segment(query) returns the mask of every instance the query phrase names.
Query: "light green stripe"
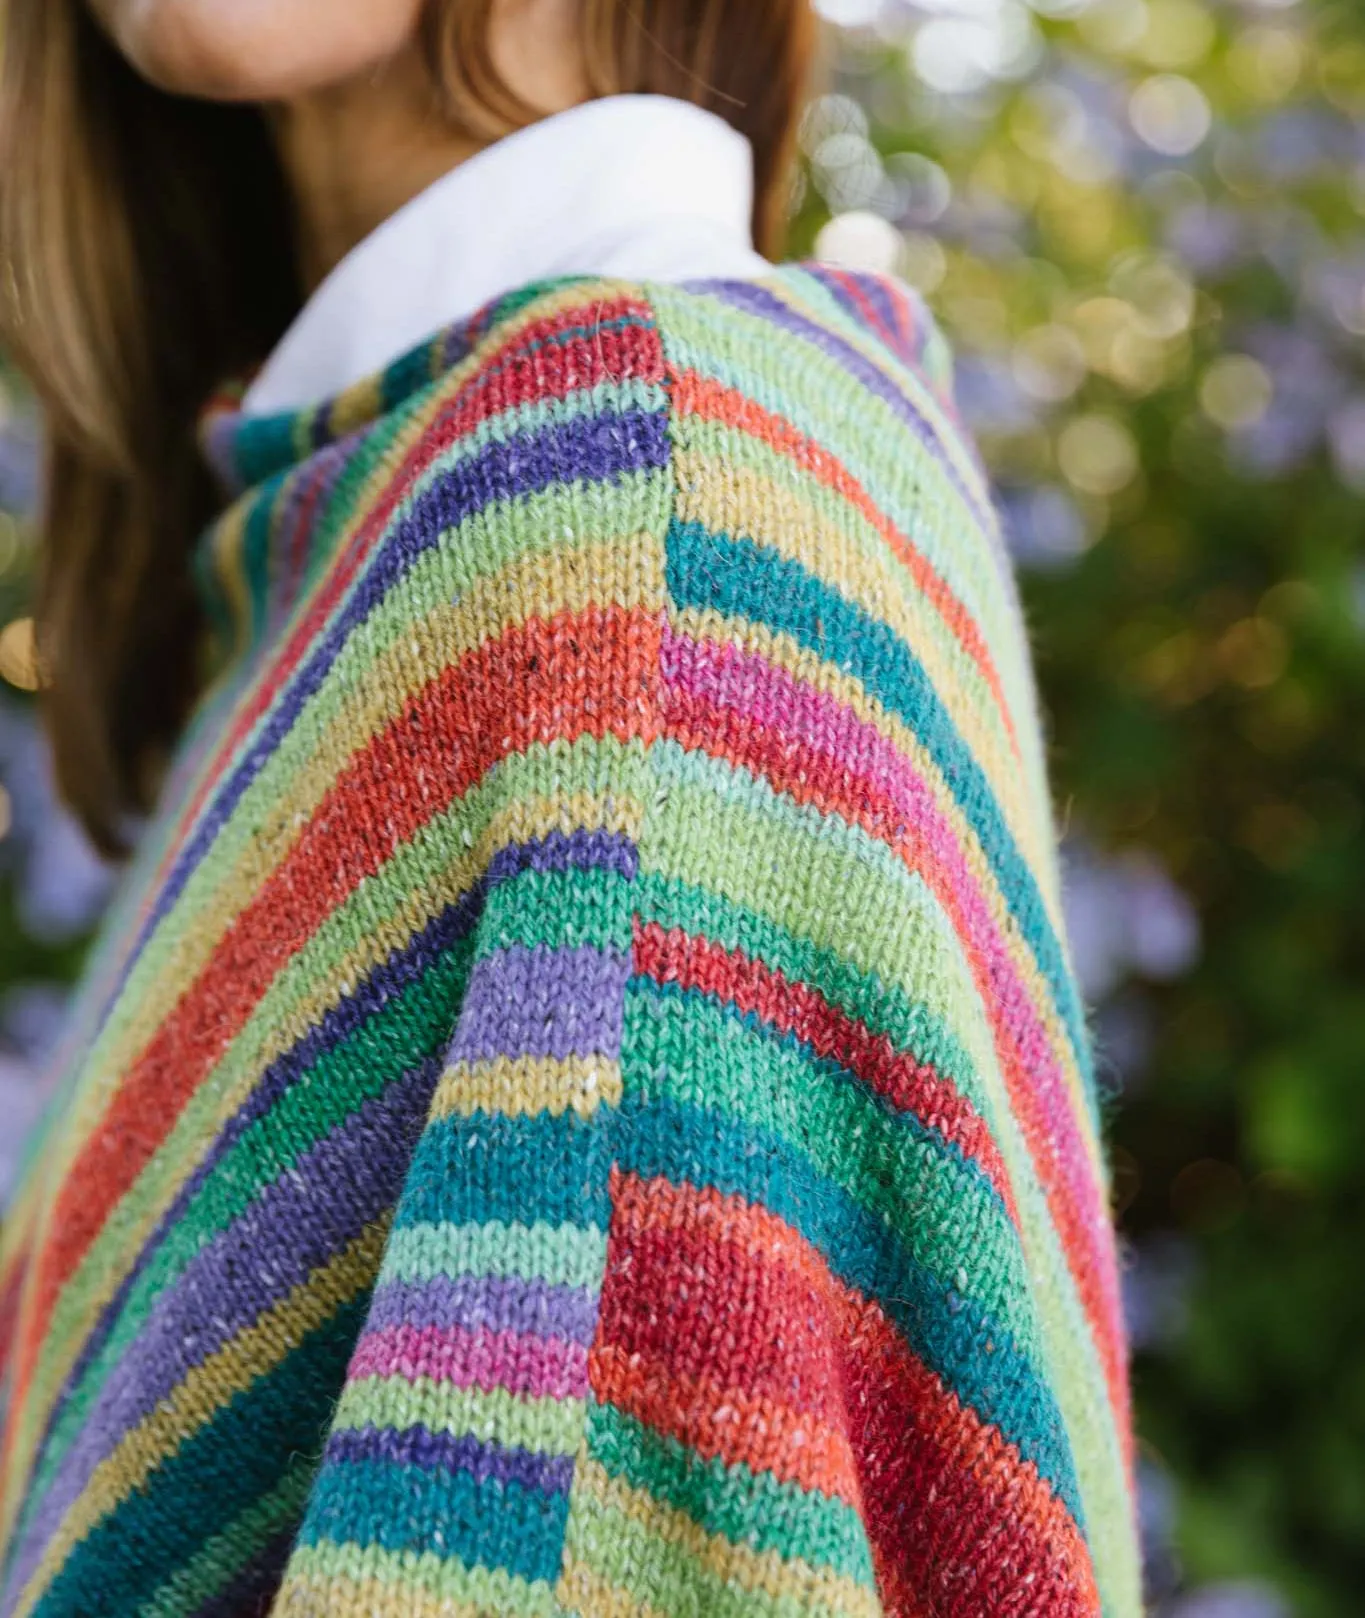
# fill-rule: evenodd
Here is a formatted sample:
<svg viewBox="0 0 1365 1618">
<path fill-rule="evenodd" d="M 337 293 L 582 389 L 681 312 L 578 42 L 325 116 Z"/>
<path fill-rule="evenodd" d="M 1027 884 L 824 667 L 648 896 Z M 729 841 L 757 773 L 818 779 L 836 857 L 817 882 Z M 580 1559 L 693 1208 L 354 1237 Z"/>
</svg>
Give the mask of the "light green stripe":
<svg viewBox="0 0 1365 1618">
<path fill-rule="evenodd" d="M 913 541 L 971 613 L 993 644 L 1021 636 L 996 560 L 972 510 L 938 458 L 912 434 L 890 408 L 835 361 L 806 343 L 798 367 L 773 344 L 773 324 L 765 317 L 666 288 L 650 288 L 658 306 L 665 351 L 672 364 L 720 381 L 818 443 L 865 487 L 879 507 L 911 527 Z M 924 385 L 913 403 L 931 419 L 942 423 L 943 413 Z M 954 446 L 947 459 L 956 463 L 963 453 Z M 1026 666 L 1022 655 L 1015 658 L 1017 669 Z M 956 430 L 946 440 L 956 447 Z"/>
<path fill-rule="evenodd" d="M 787 1039 L 777 1039 L 698 994 L 682 995 L 636 985 L 628 998 L 622 1060 L 628 1099 L 671 1100 L 721 1112 L 753 1129 L 774 1135 L 893 1233 L 916 1262 L 989 1311 L 1037 1372 L 1041 1365 L 1041 1347 L 1028 1278 L 1014 1228 L 1004 1206 L 983 1176 L 945 1146 L 926 1143 L 869 1088 L 849 1078 L 829 1062 L 812 1060 Z M 970 1263 L 962 1263 L 969 1231 Z"/>
<path fill-rule="evenodd" d="M 573 1555 L 644 1607 L 675 1618 L 693 1618 L 700 1613 L 715 1618 L 839 1618 L 839 1611 L 807 1592 L 773 1597 L 761 1588 L 726 1581 L 704 1566 L 696 1555 L 627 1514 L 612 1507 L 585 1502 L 579 1517 L 571 1522 Z M 802 1564 L 790 1561 L 787 1565 L 799 1578 Z"/>
<path fill-rule="evenodd" d="M 477 1224 L 426 1224 L 397 1228 L 390 1234 L 379 1282 L 424 1282 L 441 1277 L 525 1278 L 565 1287 L 596 1289 L 600 1284 L 606 1259 L 607 1234 L 598 1228 L 573 1225 L 551 1226 L 541 1221 L 529 1226 L 495 1221 Z"/>
<path fill-rule="evenodd" d="M 744 1462 L 703 1456 L 682 1442 L 647 1425 L 610 1404 L 592 1404 L 587 1415 L 588 1452 L 607 1473 L 684 1514 L 714 1533 L 761 1552 L 773 1550 L 831 1570 L 836 1576 L 875 1590 L 875 1575 L 864 1523 L 856 1508 L 841 1499 L 777 1478 L 772 1472 L 752 1469 Z"/>
<path fill-rule="evenodd" d="M 480 1441 L 549 1455 L 568 1456 L 576 1453 L 582 1437 L 584 1400 L 514 1394 L 504 1389 L 463 1388 L 422 1377 L 411 1382 L 398 1375 L 367 1377 L 347 1382 L 333 1421 L 333 1431 L 375 1427 L 403 1431 L 419 1426 L 434 1434 L 474 1434 Z"/>
<path fill-rule="evenodd" d="M 858 969 L 932 1009 L 979 1066 L 995 1059 L 976 986 L 948 921 L 924 882 L 880 841 L 836 816 L 793 802 L 741 768 L 662 742 L 653 751 L 661 792 L 640 848 L 641 873 L 713 891 L 817 949 L 836 951 Z M 983 1091 L 971 1098 L 991 1126 L 997 1121 Z"/>
<path fill-rule="evenodd" d="M 933 435 L 936 453 L 954 472 L 988 515 L 992 509 L 992 492 L 981 459 L 972 453 L 960 426 L 922 372 L 900 360 L 885 343 L 842 303 L 825 283 L 799 266 L 790 266 L 776 276 L 786 302 L 793 312 L 841 340 L 911 403 Z M 837 361 L 840 371 L 861 391 L 865 386 Z"/>
<path fill-rule="evenodd" d="M 641 921 L 699 936 L 728 951 L 738 951 L 791 981 L 808 985 L 836 1008 L 936 1070 L 986 1115 L 987 1098 L 967 1051 L 936 1009 L 892 983 L 861 967 L 836 948 L 819 946 L 719 891 L 652 873 L 641 877 L 633 888 Z"/>
</svg>

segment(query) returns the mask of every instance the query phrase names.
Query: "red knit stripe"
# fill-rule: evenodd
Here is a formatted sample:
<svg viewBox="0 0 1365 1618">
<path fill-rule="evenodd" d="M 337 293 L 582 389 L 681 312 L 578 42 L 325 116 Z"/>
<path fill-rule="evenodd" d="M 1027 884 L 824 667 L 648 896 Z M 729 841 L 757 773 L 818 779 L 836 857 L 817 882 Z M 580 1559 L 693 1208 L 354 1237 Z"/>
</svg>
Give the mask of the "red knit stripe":
<svg viewBox="0 0 1365 1618">
<path fill-rule="evenodd" d="M 307 610 L 272 658 L 268 678 L 252 689 L 251 699 L 225 729 L 200 786 L 187 803 L 174 834 L 168 839 L 166 865 L 172 861 L 230 759 L 297 670 L 312 642 L 345 595 L 401 501 L 441 453 L 456 444 L 474 428 L 502 412 L 524 405 L 564 398 L 604 383 L 636 379 L 661 382 L 665 374 L 662 348 L 648 305 L 628 296 L 568 310 L 520 329 L 514 337 L 480 355 L 480 369 L 448 399 L 366 507 L 364 518 L 331 563 Z M 556 347 L 553 339 L 585 323 L 610 322 L 632 314 L 645 323 L 619 331 L 575 336 Z"/>
<path fill-rule="evenodd" d="M 900 355 L 912 350 L 915 336 L 910 301 L 894 287 L 884 289 L 892 319 L 888 321 L 886 313 L 864 290 L 857 275 L 830 266 L 823 269 L 822 274 L 840 287 L 845 297 L 858 308 L 866 325 L 880 336 L 892 353 Z"/>
<path fill-rule="evenodd" d="M 874 1033 L 865 1023 L 838 1008 L 808 984 L 793 981 L 758 960 L 714 942 L 652 923 L 635 928 L 634 969 L 660 982 L 715 995 L 743 1013 L 755 1015 L 774 1030 L 800 1039 L 821 1057 L 833 1060 L 899 1109 L 911 1113 L 974 1161 L 998 1191 L 1016 1227 L 1018 1214 L 1004 1163 L 984 1121 L 951 1082 L 909 1053 L 898 1049 L 887 1035 Z"/>
<path fill-rule="evenodd" d="M 6 1374 L 16 1343 L 20 1300 L 26 1266 L 30 1256 L 29 1246 L 25 1244 L 16 1250 L 7 1272 L 0 1280 L 0 1378 Z"/>
<path fill-rule="evenodd" d="M 736 1196 L 619 1173 L 613 1177 L 613 1219 L 599 1330 L 590 1363 L 594 1393 L 707 1457 L 738 1463 L 849 1501 L 866 1520 L 888 1611 L 928 1610 L 947 1618 L 996 1618 L 1000 1614 L 1046 1613 L 1049 1618 L 1093 1618 L 1101 1609 L 1084 1540 L 1065 1508 L 1030 1464 L 914 1356 L 877 1306 L 833 1278 L 820 1254 L 777 1216 Z"/>
</svg>

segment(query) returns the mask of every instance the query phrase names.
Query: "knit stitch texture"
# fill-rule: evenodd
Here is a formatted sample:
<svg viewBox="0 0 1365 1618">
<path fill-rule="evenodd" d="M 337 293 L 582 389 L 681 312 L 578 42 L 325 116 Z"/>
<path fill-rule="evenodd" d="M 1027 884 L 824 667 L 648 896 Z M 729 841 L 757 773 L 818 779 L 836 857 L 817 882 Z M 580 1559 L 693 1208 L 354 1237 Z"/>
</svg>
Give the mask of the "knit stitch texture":
<svg viewBox="0 0 1365 1618">
<path fill-rule="evenodd" d="M 918 298 L 890 280 L 791 266 L 761 281 L 642 286 L 580 278 L 522 288 L 316 411 L 259 420 L 216 405 L 205 441 L 233 496 L 198 553 L 219 659 L 84 985 L 59 1103 L 6 1234 L 10 1404 L 3 1450 L 3 1599 L 7 1618 L 512 1616 L 1137 1618 L 1126 1357 L 1087 1034 L 1061 928 L 1054 836 L 1026 641 L 983 474 L 954 414 L 944 347 Z"/>
</svg>

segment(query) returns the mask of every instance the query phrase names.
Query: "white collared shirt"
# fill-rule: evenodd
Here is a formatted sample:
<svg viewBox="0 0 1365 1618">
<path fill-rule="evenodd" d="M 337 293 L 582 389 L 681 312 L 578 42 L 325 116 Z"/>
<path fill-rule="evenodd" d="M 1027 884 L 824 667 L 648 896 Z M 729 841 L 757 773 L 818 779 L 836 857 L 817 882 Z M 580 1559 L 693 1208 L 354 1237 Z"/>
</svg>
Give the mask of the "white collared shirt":
<svg viewBox="0 0 1365 1618">
<path fill-rule="evenodd" d="M 243 400 L 248 414 L 304 409 L 381 369 L 445 326 L 467 316 L 497 295 L 529 282 L 566 274 L 599 274 L 631 280 L 758 277 L 770 268 L 752 243 L 753 167 L 750 144 L 719 116 L 671 97 L 631 95 L 597 99 L 550 117 L 498 141 L 438 179 L 358 244 L 324 279 L 259 372 Z"/>
</svg>

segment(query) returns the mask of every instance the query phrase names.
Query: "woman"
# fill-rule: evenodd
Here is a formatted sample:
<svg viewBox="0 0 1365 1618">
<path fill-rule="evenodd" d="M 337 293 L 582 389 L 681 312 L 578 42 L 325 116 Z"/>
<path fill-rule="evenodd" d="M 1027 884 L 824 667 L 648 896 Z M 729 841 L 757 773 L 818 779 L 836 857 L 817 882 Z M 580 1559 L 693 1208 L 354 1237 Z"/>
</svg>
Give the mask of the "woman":
<svg viewBox="0 0 1365 1618">
<path fill-rule="evenodd" d="M 5 1614 L 1136 1614 L 1125 1359 L 1085 1031 L 1060 932 L 1053 840 L 1025 642 L 979 469 L 953 418 L 942 346 L 918 301 L 894 282 L 761 260 L 776 248 L 812 29 L 801 0 L 94 0 L 8 0 L 4 60 L 6 340 L 34 377 L 51 424 L 40 637 L 62 786 L 106 847 L 155 804 L 83 994 L 65 1090 L 9 1233 L 14 1316 L 3 1484 Z"/>
</svg>

